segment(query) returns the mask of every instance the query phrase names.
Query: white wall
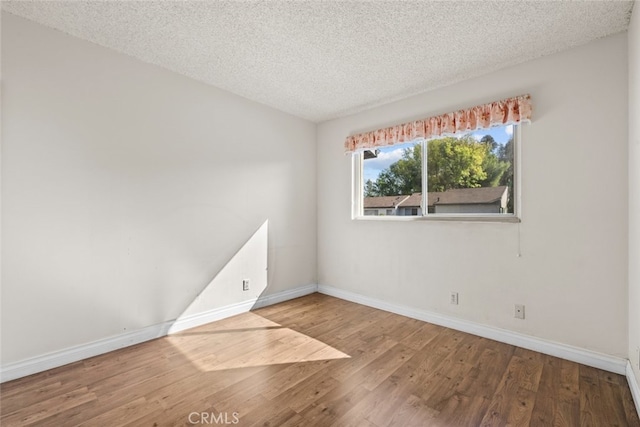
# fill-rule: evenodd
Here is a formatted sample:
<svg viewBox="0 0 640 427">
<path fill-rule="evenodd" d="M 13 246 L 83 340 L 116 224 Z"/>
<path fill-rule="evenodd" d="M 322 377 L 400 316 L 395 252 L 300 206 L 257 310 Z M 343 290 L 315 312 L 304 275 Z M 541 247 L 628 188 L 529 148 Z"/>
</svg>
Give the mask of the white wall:
<svg viewBox="0 0 640 427">
<path fill-rule="evenodd" d="M 444 314 L 616 356 L 627 358 L 627 34 L 619 34 L 573 49 L 352 116 L 323 123 L 318 130 L 318 283 L 401 305 Z M 530 93 L 534 104 L 533 123 L 522 128 L 522 223 L 404 222 L 350 220 L 351 186 L 351 158 L 343 154 L 343 142 L 347 135 L 525 93 Z M 514 303 L 526 304 L 526 320 L 513 319 Z M 459 306 L 449 305 L 449 291 L 459 291 Z M 516 257 L 520 245 L 522 257 Z"/>
<path fill-rule="evenodd" d="M 173 73 L 5 13 L 2 17 L 2 64 L 3 86 L 2 109 L 2 364 L 6 364 L 177 318 L 190 306 L 205 310 L 254 297 L 268 284 L 266 294 L 316 282 L 316 214 L 315 125 Z M 254 253 L 261 248 L 269 253 L 248 257 L 214 280 L 236 253 Z M 242 278 L 252 279 L 253 291 L 242 293 Z M 214 281 L 219 288 L 212 296 L 203 289 Z M 263 269 L 266 255 L 269 271 L 266 277 L 256 266 Z M 192 304 L 201 291 L 209 299 Z M 248 241 L 251 249 L 242 251 Z"/>
<path fill-rule="evenodd" d="M 637 349 L 640 348 L 640 8 L 636 2 L 632 16 L 628 34 L 629 89 L 629 215 L 629 353 L 628 357 L 632 363 L 636 378 L 640 379 L 640 373 Z"/>
</svg>

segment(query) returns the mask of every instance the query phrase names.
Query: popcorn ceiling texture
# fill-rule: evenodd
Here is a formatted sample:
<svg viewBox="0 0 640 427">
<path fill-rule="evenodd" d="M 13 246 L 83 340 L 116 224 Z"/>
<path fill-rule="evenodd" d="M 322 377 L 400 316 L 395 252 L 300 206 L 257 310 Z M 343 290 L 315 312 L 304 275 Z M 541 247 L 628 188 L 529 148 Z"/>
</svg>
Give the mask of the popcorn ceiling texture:
<svg viewBox="0 0 640 427">
<path fill-rule="evenodd" d="M 298 116 L 317 122 L 349 114 L 493 71 L 626 30 L 633 1 L 478 2 L 413 2 L 277 1 L 245 2 L 211 1 L 84 1 L 60 2 L 2 1 L 3 10 L 193 78 Z"/>
</svg>

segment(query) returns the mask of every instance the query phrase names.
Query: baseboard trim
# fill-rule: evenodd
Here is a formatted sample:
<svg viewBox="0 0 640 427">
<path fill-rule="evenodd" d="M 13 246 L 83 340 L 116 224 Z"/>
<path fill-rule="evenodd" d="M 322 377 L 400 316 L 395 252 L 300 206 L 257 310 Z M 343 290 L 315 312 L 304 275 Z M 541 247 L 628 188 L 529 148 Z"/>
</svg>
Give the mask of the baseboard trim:
<svg viewBox="0 0 640 427">
<path fill-rule="evenodd" d="M 631 362 L 627 359 L 626 368 L 626 376 L 631 392 L 636 409 L 637 413 L 640 414 L 640 384 L 639 384 L 632 367 Z"/>
<path fill-rule="evenodd" d="M 417 309 L 391 303 L 334 287 L 323 285 L 318 285 L 318 292 L 324 294 L 412 318 L 446 327 L 501 342 L 521 347 L 619 374 L 624 375 L 626 370 L 627 359 L 612 356 L 523 334 L 489 326 L 432 312 Z"/>
<path fill-rule="evenodd" d="M 262 296 L 241 302 L 183 317 L 176 319 L 168 332 L 171 334 L 179 332 L 229 317 L 247 312 L 254 309 L 271 305 L 317 292 L 317 285 L 313 284 L 298 287 L 268 295 Z"/>
<path fill-rule="evenodd" d="M 250 311 L 253 306 L 257 302 L 258 298 L 254 298 L 249 300 L 225 306 L 178 318 L 172 324 L 167 334 L 172 334 L 223 319 Z"/>
<path fill-rule="evenodd" d="M 126 333 L 71 347 L 58 351 L 16 362 L 5 364 L 0 369 L 0 383 L 16 379 L 62 366 L 92 357 L 161 337 L 167 334 L 173 322 L 168 321 L 161 324 L 154 325 Z"/>
<path fill-rule="evenodd" d="M 254 309 L 276 304 L 311 294 L 317 292 L 318 288 L 318 284 L 309 284 L 311 285 L 300 286 L 292 289 L 279 292 L 269 295 L 261 296 L 256 302 L 253 308 Z"/>
<path fill-rule="evenodd" d="M 300 286 L 296 288 L 222 307 L 159 324 L 146 327 L 141 329 L 83 344 L 16 362 L 0 365 L 0 383 L 9 381 L 62 366 L 85 359 L 144 342 L 235 315 L 250 311 L 251 309 L 267 306 L 316 292 L 317 284 Z"/>
</svg>

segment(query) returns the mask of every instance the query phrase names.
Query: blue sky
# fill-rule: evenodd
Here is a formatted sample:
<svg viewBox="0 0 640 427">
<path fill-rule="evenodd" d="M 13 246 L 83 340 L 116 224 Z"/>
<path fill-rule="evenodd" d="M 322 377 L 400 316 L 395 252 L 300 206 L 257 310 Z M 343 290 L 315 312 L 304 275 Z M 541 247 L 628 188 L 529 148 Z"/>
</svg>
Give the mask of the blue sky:
<svg viewBox="0 0 640 427">
<path fill-rule="evenodd" d="M 370 179 L 375 182 L 381 171 L 387 168 L 393 163 L 399 160 L 402 156 L 403 149 L 411 146 L 415 143 L 408 143 L 394 146 L 381 148 L 377 158 L 364 161 L 364 182 Z M 475 139 L 479 140 L 486 135 L 491 135 L 495 141 L 502 145 L 507 143 L 513 132 L 513 125 L 508 125 L 472 132 L 471 134 Z"/>
</svg>

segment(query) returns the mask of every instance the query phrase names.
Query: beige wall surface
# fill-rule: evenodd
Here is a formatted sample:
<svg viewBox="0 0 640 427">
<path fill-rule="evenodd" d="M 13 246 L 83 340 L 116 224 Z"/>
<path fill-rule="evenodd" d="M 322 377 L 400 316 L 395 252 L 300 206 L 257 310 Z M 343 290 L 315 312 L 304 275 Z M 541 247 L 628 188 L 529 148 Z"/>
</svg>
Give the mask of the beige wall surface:
<svg viewBox="0 0 640 427">
<path fill-rule="evenodd" d="M 348 117 L 325 122 L 318 128 L 318 283 L 412 308 L 429 311 L 620 357 L 627 357 L 627 248 L 628 244 L 627 109 L 627 34 L 618 34 L 589 44 Z M 529 92 L 533 102 L 533 123 L 522 126 L 522 223 L 511 223 L 358 221 L 351 219 L 351 158 L 343 153 L 345 136 Z M 526 305 L 526 320 L 514 319 L 514 304 Z M 459 291 L 459 305 L 449 305 L 449 292 Z"/>
<path fill-rule="evenodd" d="M 629 158 L 628 162 L 629 178 L 629 311 L 629 359 L 632 363 L 636 378 L 640 380 L 640 356 L 639 352 L 640 346 L 640 9 L 636 3 L 634 8 L 628 33 L 629 92 Z"/>
<path fill-rule="evenodd" d="M 178 318 L 189 308 L 189 314 L 316 282 L 315 124 L 294 117 L 215 88 L 3 12 L 2 21 L 2 203 L 2 364 L 18 361 Z M 250 279 L 251 291 L 242 292 L 242 279 Z"/>
</svg>

